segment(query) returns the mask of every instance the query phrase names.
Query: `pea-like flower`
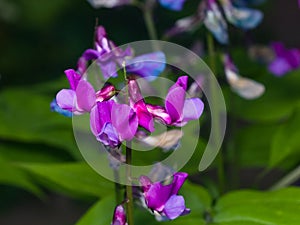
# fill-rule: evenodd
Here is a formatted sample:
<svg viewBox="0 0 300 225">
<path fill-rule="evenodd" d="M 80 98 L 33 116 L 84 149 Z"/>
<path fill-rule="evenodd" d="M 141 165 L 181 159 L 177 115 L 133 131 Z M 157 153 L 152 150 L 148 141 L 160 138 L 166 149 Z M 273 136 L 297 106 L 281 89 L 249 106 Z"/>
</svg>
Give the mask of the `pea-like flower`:
<svg viewBox="0 0 300 225">
<path fill-rule="evenodd" d="M 160 121 L 167 125 L 171 125 L 180 127 L 185 125 L 188 121 L 193 120 L 199 119 L 204 109 L 204 105 L 202 101 L 198 98 L 190 98 L 186 99 L 186 93 L 188 81 L 188 76 L 180 76 L 177 81 L 169 90 L 165 100 L 165 107 L 147 104 L 147 108 L 150 113 L 156 118 Z"/>
<path fill-rule="evenodd" d="M 174 174 L 172 182 L 169 184 L 165 185 L 160 182 L 153 183 L 147 176 L 140 177 L 140 182 L 142 189 L 142 195 L 141 200 L 144 207 L 150 210 L 156 217 L 157 221 L 169 220 L 173 220 L 181 216 L 188 214 L 190 211 L 190 209 L 186 208 L 185 203 L 183 196 L 178 195 L 178 192 L 187 178 L 188 174 L 183 172 L 179 172 Z"/>
<path fill-rule="evenodd" d="M 97 102 L 95 106 L 92 109 L 90 115 L 90 125 L 92 133 L 95 135 L 96 139 L 105 145 L 114 148 L 119 146 L 122 141 L 127 140 L 132 140 L 137 131 L 138 125 L 138 119 L 135 112 L 131 108 L 130 106 L 123 104 L 119 104 L 112 100 L 108 100 L 110 101 Z"/>
<path fill-rule="evenodd" d="M 279 42 L 275 42 L 271 46 L 275 54 L 275 56 L 274 60 L 270 62 L 268 66 L 268 70 L 276 76 L 282 76 L 289 72 L 297 69 L 300 68 L 300 49 L 294 49 L 296 48 L 290 49 L 286 49 L 284 45 L 283 44 Z"/>
<path fill-rule="evenodd" d="M 91 109 L 95 103 L 96 99 L 96 93 L 93 87 L 89 82 L 84 79 L 82 79 L 81 75 L 72 69 L 70 69 L 65 71 L 65 73 L 69 81 L 70 85 L 70 89 L 61 89 L 56 96 L 56 100 L 57 104 L 61 109 L 69 111 L 76 115 L 78 115 L 82 114 L 86 112 L 90 112 Z"/>
<path fill-rule="evenodd" d="M 127 221 L 126 214 L 124 207 L 121 205 L 119 205 L 115 208 L 113 218 L 111 225 L 127 225 L 126 219 Z"/>
<path fill-rule="evenodd" d="M 165 68 L 165 61 L 166 61 L 164 53 L 160 52 L 155 52 L 138 56 L 139 57 L 133 57 L 132 49 L 129 47 L 123 50 L 115 45 L 112 41 L 108 39 L 104 26 L 98 26 L 96 30 L 95 49 L 88 49 L 84 52 L 82 57 L 87 61 L 91 60 L 95 60 L 99 66 L 105 79 L 112 77 L 117 77 L 117 66 L 122 67 L 124 63 L 128 73 L 134 73 L 142 77 L 151 77 L 152 79 L 160 74 Z"/>
</svg>

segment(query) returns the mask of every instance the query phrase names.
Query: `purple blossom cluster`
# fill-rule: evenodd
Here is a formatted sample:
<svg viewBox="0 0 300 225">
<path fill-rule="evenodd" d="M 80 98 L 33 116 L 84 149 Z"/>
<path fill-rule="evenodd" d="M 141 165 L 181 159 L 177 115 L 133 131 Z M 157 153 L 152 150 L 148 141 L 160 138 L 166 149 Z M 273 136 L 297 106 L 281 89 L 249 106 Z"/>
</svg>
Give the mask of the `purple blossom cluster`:
<svg viewBox="0 0 300 225">
<path fill-rule="evenodd" d="M 196 120 L 200 118 L 204 108 L 204 103 L 197 97 L 187 98 L 188 80 L 188 76 L 182 76 L 170 87 L 165 99 L 164 105 L 157 105 L 148 103 L 143 96 L 139 86 L 138 79 L 145 79 L 149 82 L 162 73 L 165 68 L 165 55 L 161 52 L 150 53 L 134 57 L 133 50 L 129 47 L 123 51 L 115 45 L 112 41 L 108 39 L 104 28 L 100 26 L 96 28 L 95 44 L 95 48 L 86 50 L 79 59 L 77 70 L 71 69 L 66 70 L 65 74 L 70 84 L 70 88 L 60 90 L 51 104 L 52 110 L 66 116 L 77 116 L 88 113 L 90 117 L 90 129 L 95 138 L 110 151 L 117 151 L 123 141 L 130 141 L 137 136 L 138 141 L 142 132 L 144 138 L 155 131 L 155 122 L 161 123 L 167 126 L 177 127 L 181 127 L 187 124 L 191 120 Z M 160 220 L 172 220 L 178 217 L 189 213 L 189 209 L 186 209 L 183 197 L 178 195 L 178 191 L 183 184 L 187 177 L 187 173 L 175 173 L 171 183 L 167 185 L 157 182 L 152 183 L 150 179 L 143 175 L 140 179 L 140 183 L 141 187 L 140 194 L 144 206 L 157 216 L 155 217 Z M 121 103 L 119 95 L 122 91 L 118 90 L 115 86 L 107 82 L 100 90 L 96 90 L 87 78 L 86 74 L 89 62 L 96 63 L 105 79 L 113 79 L 118 76 L 117 68 L 123 68 L 126 91 L 125 98 L 128 98 L 127 104 Z M 118 205 L 115 210 L 112 224 L 115 225 L 127 224 L 125 210 L 122 205 Z"/>
</svg>

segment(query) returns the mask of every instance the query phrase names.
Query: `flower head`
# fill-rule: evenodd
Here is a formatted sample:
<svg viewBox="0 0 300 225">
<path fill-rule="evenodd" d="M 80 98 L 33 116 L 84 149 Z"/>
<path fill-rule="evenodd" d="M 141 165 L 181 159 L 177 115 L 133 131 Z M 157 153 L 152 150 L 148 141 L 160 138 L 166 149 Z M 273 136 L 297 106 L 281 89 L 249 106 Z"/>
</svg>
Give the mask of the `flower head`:
<svg viewBox="0 0 300 225">
<path fill-rule="evenodd" d="M 133 73 L 138 75 L 142 77 L 149 77 L 152 79 L 160 74 L 164 70 L 166 61 L 164 53 L 160 52 L 157 52 L 141 55 L 137 57 L 133 57 L 133 53 L 130 47 L 126 48 L 124 51 L 120 48 L 115 45 L 112 41 L 108 39 L 105 29 L 102 25 L 96 28 L 95 49 L 88 49 L 84 52 L 82 57 L 87 61 L 92 60 L 96 60 L 96 62 L 99 66 L 105 79 L 112 77 L 117 77 L 117 66 L 122 67 L 124 63 L 128 73 Z"/>
<path fill-rule="evenodd" d="M 129 4 L 133 2 L 133 0 L 88 0 L 89 3 L 95 8 L 105 7 L 106 8 L 111 8 L 120 6 Z"/>
<path fill-rule="evenodd" d="M 275 59 L 269 64 L 268 69 L 268 70 L 276 76 L 282 76 L 291 71 L 300 68 L 300 49 L 286 49 L 283 44 L 279 42 L 276 42 L 272 44 L 272 48 L 275 54 Z"/>
<path fill-rule="evenodd" d="M 180 127 L 185 125 L 188 121 L 198 119 L 201 115 L 204 109 L 204 105 L 202 101 L 198 98 L 192 98 L 186 99 L 186 93 L 188 80 L 188 76 L 181 76 L 174 85 L 170 88 L 166 97 L 165 103 L 165 107 L 158 106 L 147 104 L 147 108 L 152 115 L 164 123 L 168 125 L 172 125 Z"/>
<path fill-rule="evenodd" d="M 115 209 L 114 211 L 113 220 L 111 224 L 112 225 L 127 225 L 126 219 L 126 215 L 124 207 L 122 205 L 118 205 Z"/>
<path fill-rule="evenodd" d="M 70 85 L 70 89 L 61 89 L 56 96 L 56 100 L 57 104 L 61 109 L 69 111 L 77 115 L 87 112 L 90 112 L 91 109 L 95 103 L 96 99 L 96 95 L 95 91 L 93 87 L 89 82 L 84 79 L 81 78 L 81 75 L 76 72 L 72 69 L 70 69 L 65 71 L 65 73 L 69 81 Z"/>
<path fill-rule="evenodd" d="M 137 130 L 138 124 L 138 120 L 136 115 L 134 111 L 128 105 L 122 104 L 118 104 L 112 100 L 108 100 L 110 101 L 99 102 L 92 108 L 90 116 L 90 122 L 91 130 L 97 139 L 99 141 L 105 145 L 114 148 L 118 146 L 122 141 L 127 140 L 132 140 Z"/>
<path fill-rule="evenodd" d="M 153 183 L 147 176 L 140 177 L 140 183 L 142 187 L 142 203 L 156 215 L 156 219 L 160 221 L 163 220 L 173 220 L 180 216 L 188 214 L 191 210 L 186 208 L 184 198 L 178 194 L 178 192 L 187 178 L 188 174 L 180 172 L 174 174 L 172 182 L 169 184 L 165 185 L 160 182 Z"/>
</svg>

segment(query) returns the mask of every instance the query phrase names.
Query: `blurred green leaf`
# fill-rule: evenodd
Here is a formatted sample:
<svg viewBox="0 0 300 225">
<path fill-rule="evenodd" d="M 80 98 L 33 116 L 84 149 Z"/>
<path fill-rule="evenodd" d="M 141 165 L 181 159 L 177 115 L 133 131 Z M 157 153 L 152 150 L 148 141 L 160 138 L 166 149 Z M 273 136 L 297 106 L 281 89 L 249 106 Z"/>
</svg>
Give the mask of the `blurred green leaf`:
<svg viewBox="0 0 300 225">
<path fill-rule="evenodd" d="M 24 89 L 7 89 L 0 92 L 0 102 L 2 109 L 0 112 L 0 137 L 4 139 L 15 140 L 19 141 L 43 143 L 65 149 L 70 153 L 77 158 L 81 157 L 74 140 L 71 124 L 71 120 L 56 113 L 50 111 L 50 103 L 53 99 L 48 99 L 32 91 Z"/>
<path fill-rule="evenodd" d="M 41 195 L 41 192 L 37 186 L 33 184 L 33 183 L 30 179 L 27 174 L 23 171 L 0 158 L 0 183 L 2 184 L 15 186 L 26 190 L 30 192 L 39 196 Z"/>
<path fill-rule="evenodd" d="M 215 209 L 214 224 L 227 225 L 251 225 L 259 224 L 262 225 L 294 225 L 299 223 L 300 219 L 300 214 L 298 213 L 300 209 L 300 188 L 287 188 L 276 191 L 263 192 L 253 191 L 238 191 L 232 192 L 222 197 L 217 203 Z"/>
<path fill-rule="evenodd" d="M 76 224 L 77 225 L 107 225 L 111 223 L 112 221 L 114 210 L 115 205 L 115 201 L 114 197 L 110 196 L 109 196 L 102 199 L 92 206 L 87 212 Z"/>
<path fill-rule="evenodd" d="M 300 151 L 300 131 L 299 127 L 300 121 L 300 110 L 297 110 L 293 116 L 285 123 L 280 126 L 276 131 L 273 138 L 272 142 L 270 159 L 269 164 L 270 167 L 272 167 L 279 164 L 280 163 L 285 159 L 290 156 L 292 156 L 297 160 L 299 161 Z"/>
<path fill-rule="evenodd" d="M 36 163 L 28 164 L 19 164 L 19 166 L 30 173 L 47 182 L 47 186 L 59 191 L 64 191 L 69 194 L 71 193 L 77 195 L 86 196 L 90 196 L 103 197 L 112 192 L 113 188 L 113 183 L 109 181 L 102 177 L 98 174 L 85 163 L 76 163 L 54 164 L 38 164 Z"/>
<path fill-rule="evenodd" d="M 186 205 L 186 207 L 191 209 L 191 213 L 190 216 L 202 218 L 204 218 L 204 214 L 208 211 L 210 211 L 212 200 L 209 194 L 206 189 L 201 186 L 194 184 L 190 182 L 185 182 L 184 186 L 183 187 L 180 192 L 180 194 L 184 196 Z"/>
</svg>

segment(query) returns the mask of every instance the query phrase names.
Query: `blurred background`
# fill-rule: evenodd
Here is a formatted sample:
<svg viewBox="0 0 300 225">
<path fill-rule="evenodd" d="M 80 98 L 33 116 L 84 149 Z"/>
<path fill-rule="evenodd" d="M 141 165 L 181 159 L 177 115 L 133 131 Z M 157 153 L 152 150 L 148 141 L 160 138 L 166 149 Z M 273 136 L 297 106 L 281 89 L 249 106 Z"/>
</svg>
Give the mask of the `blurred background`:
<svg viewBox="0 0 300 225">
<path fill-rule="evenodd" d="M 134 41 L 148 39 L 141 13 L 138 9 L 128 6 L 115 9 L 93 9 L 86 0 L 75 0 L 71 1 L 59 0 L 44 1 L 34 0 L 0 0 L 0 147 L 0 224 L 7 225 L 61 225 L 74 224 L 92 203 L 93 197 L 82 200 L 76 199 L 77 193 L 68 192 L 63 195 L 58 191 L 43 190 L 47 195 L 40 194 L 38 189 L 32 184 L 26 174 L 7 163 L 8 159 L 12 163 L 17 163 L 22 166 L 23 162 L 49 163 L 54 162 L 71 162 L 81 159 L 72 135 L 71 121 L 50 112 L 49 105 L 58 90 L 68 86 L 63 73 L 65 69 L 76 67 L 77 60 L 84 50 L 93 46 L 93 31 L 98 17 L 98 23 L 105 26 L 111 40 L 120 45 Z M 282 41 L 289 47 L 300 47 L 300 10 L 297 5 L 297 1 L 276 0 L 268 2 L 259 7 L 264 13 L 265 17 L 262 24 L 251 33 L 256 43 L 263 44 L 268 44 L 272 41 Z M 192 13 L 199 1 L 195 0 L 188 0 L 185 12 L 175 13 L 158 6 L 155 12 L 159 34 L 173 25 L 175 20 Z M 191 35 L 183 35 L 172 41 L 188 47 L 192 45 L 191 40 L 200 35 L 197 32 Z M 232 44 L 237 47 L 243 47 L 244 42 L 237 38 Z M 34 167 L 26 167 L 27 170 L 36 171 Z"/>
</svg>

